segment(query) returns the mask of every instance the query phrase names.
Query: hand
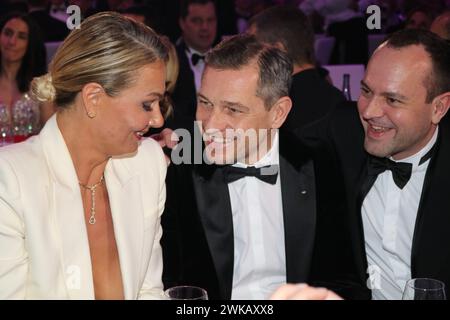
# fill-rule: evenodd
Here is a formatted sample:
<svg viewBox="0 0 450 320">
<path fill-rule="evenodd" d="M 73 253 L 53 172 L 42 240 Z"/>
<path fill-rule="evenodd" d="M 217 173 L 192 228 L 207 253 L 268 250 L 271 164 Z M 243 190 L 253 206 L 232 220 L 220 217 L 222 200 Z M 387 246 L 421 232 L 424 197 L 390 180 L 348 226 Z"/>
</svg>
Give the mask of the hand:
<svg viewBox="0 0 450 320">
<path fill-rule="evenodd" d="M 162 148 L 167 147 L 170 149 L 172 149 L 178 144 L 179 138 L 174 132 L 172 129 L 166 128 L 160 132 L 160 133 L 149 136 L 158 142 Z"/>
<path fill-rule="evenodd" d="M 269 299 L 276 300 L 342 300 L 342 298 L 333 292 L 325 288 L 321 288 L 311 287 L 305 284 L 287 284 L 279 287 L 272 295 Z"/>
<path fill-rule="evenodd" d="M 170 149 L 173 149 L 177 144 L 179 140 L 179 137 L 175 134 L 173 130 L 168 128 L 164 128 L 160 133 L 151 135 L 150 137 L 158 142 L 161 147 L 162 148 L 166 147 Z M 165 154 L 167 165 L 170 165 L 171 161 L 169 157 Z"/>
</svg>

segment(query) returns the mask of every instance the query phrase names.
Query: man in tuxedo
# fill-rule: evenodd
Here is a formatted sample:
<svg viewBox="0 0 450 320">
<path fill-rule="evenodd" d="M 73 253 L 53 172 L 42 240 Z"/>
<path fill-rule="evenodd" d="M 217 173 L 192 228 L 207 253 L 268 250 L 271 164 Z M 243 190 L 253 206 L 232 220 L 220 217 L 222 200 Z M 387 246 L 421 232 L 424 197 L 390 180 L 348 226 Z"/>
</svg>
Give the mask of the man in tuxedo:
<svg viewBox="0 0 450 320">
<path fill-rule="evenodd" d="M 330 159 L 329 167 L 319 166 L 316 170 L 330 172 L 334 180 L 318 179 L 317 184 L 328 184 L 328 194 L 321 194 L 322 199 L 330 199 L 339 209 L 341 220 L 346 223 L 342 230 L 321 220 L 320 227 L 323 237 L 317 237 L 312 279 L 341 282 L 332 289 L 361 285 L 375 299 L 400 299 L 407 280 L 414 278 L 433 278 L 445 282 L 448 297 L 450 284 L 450 232 L 450 198 L 447 193 L 450 176 L 450 128 L 446 120 L 441 121 L 450 107 L 450 45 L 427 30 L 405 30 L 394 34 L 375 51 L 368 64 L 365 76 L 361 83 L 361 93 L 357 108 L 353 105 L 338 108 L 324 120 L 303 130 L 299 133 L 305 143 L 314 149 L 317 158 Z M 330 239 L 340 239 L 343 245 L 339 248 L 330 244 Z M 341 198 L 333 197 L 333 193 L 342 189 L 346 192 Z"/>
<path fill-rule="evenodd" d="M 177 285 L 195 285 L 206 289 L 211 299 L 266 299 L 279 285 L 289 282 L 305 282 L 308 278 L 315 234 L 315 197 L 313 164 L 297 146 L 297 140 L 287 132 L 279 131 L 291 108 L 291 100 L 288 96 L 292 70 L 291 59 L 280 49 L 262 44 L 252 35 L 238 35 L 224 41 L 207 54 L 205 70 L 198 96 L 197 119 L 205 144 L 204 149 L 205 163 L 172 165 L 168 169 L 166 209 L 162 217 L 163 233 L 162 241 L 164 264 L 163 281 L 166 287 Z"/>
<path fill-rule="evenodd" d="M 325 116 L 329 112 L 345 100 L 343 94 L 320 75 L 315 65 L 314 39 L 314 35 L 312 27 L 308 19 L 298 8 L 283 6 L 276 6 L 265 10 L 253 17 L 250 21 L 250 25 L 249 32 L 256 35 L 259 40 L 269 44 L 274 45 L 286 51 L 294 63 L 293 76 L 293 82 L 290 92 L 290 96 L 293 102 L 293 106 L 284 125 L 285 128 L 292 130 L 302 127 Z"/>
<path fill-rule="evenodd" d="M 179 24 L 182 32 L 182 36 L 176 45 L 180 69 L 176 88 L 172 96 L 174 104 L 174 111 L 175 117 L 182 116 L 195 120 L 195 111 L 197 99 L 197 92 L 200 86 L 201 77 L 205 66 L 204 57 L 207 51 L 211 48 L 216 37 L 217 27 L 216 7 L 213 0 L 183 0 L 180 4 L 180 13 Z"/>
</svg>

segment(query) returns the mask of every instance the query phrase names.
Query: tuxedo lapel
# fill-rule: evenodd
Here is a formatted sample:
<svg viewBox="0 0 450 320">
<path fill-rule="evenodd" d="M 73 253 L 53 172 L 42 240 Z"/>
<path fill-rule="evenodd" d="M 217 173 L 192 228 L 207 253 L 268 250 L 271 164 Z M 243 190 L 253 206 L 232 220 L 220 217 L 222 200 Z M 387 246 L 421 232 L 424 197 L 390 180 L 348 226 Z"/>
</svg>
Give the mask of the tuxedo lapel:
<svg viewBox="0 0 450 320">
<path fill-rule="evenodd" d="M 297 171 L 294 166 L 287 161 L 284 157 L 280 156 L 280 169 L 283 210 L 285 237 L 286 267 L 286 277 L 288 282 L 305 282 L 308 278 L 314 242 L 316 217 L 314 177 L 312 161 L 303 165 L 300 171 Z"/>
<path fill-rule="evenodd" d="M 82 204 L 80 191 L 70 189 L 66 186 L 54 181 L 53 186 L 52 194 L 54 206 L 53 209 L 58 227 L 61 244 L 61 258 L 62 268 L 66 282 L 67 291 L 69 295 L 70 299 L 95 299 L 94 293 L 91 260 L 83 209 Z"/>
<path fill-rule="evenodd" d="M 231 295 L 233 276 L 234 247 L 233 232 L 233 225 L 230 198 L 228 187 L 224 180 L 222 169 L 216 166 L 208 165 L 203 165 L 194 169 L 192 173 L 194 187 L 198 210 L 215 268 L 219 283 L 221 299 L 229 299 Z"/>
<path fill-rule="evenodd" d="M 352 103 L 337 109 L 329 129 L 329 135 L 334 142 L 334 148 L 337 153 L 337 160 L 342 170 L 342 178 L 345 184 L 346 200 L 344 217 L 348 219 L 348 223 L 347 227 L 350 234 L 352 253 L 360 280 L 365 284 L 367 276 L 367 262 L 362 217 L 362 205 L 364 200 L 374 181 L 368 181 L 367 160 L 368 155 L 364 148 L 364 139 L 365 133 L 358 114 L 356 103 Z"/>
<path fill-rule="evenodd" d="M 450 175 L 450 144 L 448 138 L 450 138 L 448 127 L 439 126 L 440 130 L 433 155 L 431 159 L 427 170 L 416 220 L 412 247 L 411 260 L 411 272 L 413 277 L 431 277 L 450 281 L 449 270 L 443 270 L 449 267 L 450 255 L 448 250 L 441 248 L 450 242 L 450 199 L 448 196 L 448 187 Z M 442 279 L 442 274 L 446 275 L 448 279 Z"/>
<path fill-rule="evenodd" d="M 374 183 L 376 179 L 372 179 L 368 177 L 367 157 L 365 157 L 363 164 L 359 171 L 355 169 L 355 172 L 360 172 L 354 178 L 355 184 L 354 182 L 355 189 L 350 191 L 348 195 L 350 205 L 349 212 L 350 230 L 353 248 L 355 255 L 355 260 L 356 266 L 359 271 L 360 280 L 366 281 L 367 267 L 367 260 L 365 246 L 365 239 L 362 218 L 362 207 L 364 200 Z M 351 206 L 355 205 L 355 207 Z"/>
<path fill-rule="evenodd" d="M 313 164 L 311 160 L 306 160 L 299 150 L 299 142 L 294 138 L 289 136 L 287 132 L 280 131 L 280 174 L 283 212 L 285 236 L 286 268 L 286 276 L 288 282 L 306 282 L 309 274 L 315 235 L 316 215 L 316 206 L 314 168 Z"/>
<path fill-rule="evenodd" d="M 115 237 L 120 263 L 125 299 L 136 299 L 140 288 L 139 277 L 141 273 L 140 267 L 142 264 L 142 251 L 143 247 L 145 222 L 142 214 L 135 214 L 144 212 L 143 200 L 145 196 L 142 192 L 139 176 L 136 174 L 131 175 L 129 170 L 121 160 L 112 158 L 109 162 L 105 170 L 105 179 L 108 190 Z"/>
</svg>

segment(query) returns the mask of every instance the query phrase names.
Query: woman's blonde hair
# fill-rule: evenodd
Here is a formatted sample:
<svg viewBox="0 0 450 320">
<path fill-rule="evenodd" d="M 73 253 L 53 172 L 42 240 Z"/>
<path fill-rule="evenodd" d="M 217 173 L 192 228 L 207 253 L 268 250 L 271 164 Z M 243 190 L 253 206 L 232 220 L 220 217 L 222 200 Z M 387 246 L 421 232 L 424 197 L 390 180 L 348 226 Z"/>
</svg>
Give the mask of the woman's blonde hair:
<svg viewBox="0 0 450 320">
<path fill-rule="evenodd" d="M 174 92 L 179 73 L 179 62 L 175 46 L 171 43 L 168 37 L 162 35 L 161 39 L 165 45 L 168 50 L 168 58 L 166 62 L 166 93 L 164 101 L 160 104 L 163 115 L 166 118 L 173 115 L 173 102 L 170 95 Z"/>
<path fill-rule="evenodd" d="M 175 88 L 179 73 L 179 62 L 175 46 L 171 43 L 168 37 L 162 35 L 161 39 L 165 45 L 168 50 L 168 59 L 166 63 L 166 90 L 172 95 Z"/>
<path fill-rule="evenodd" d="M 39 101 L 54 101 L 58 107 L 66 107 L 73 103 L 77 93 L 81 91 L 85 84 L 93 82 L 100 84 L 109 96 L 115 96 L 122 90 L 132 86 L 136 70 L 158 60 L 167 61 L 167 48 L 158 35 L 149 27 L 113 12 L 104 12 L 89 17 L 81 24 L 79 29 L 73 30 L 58 49 L 50 65 L 50 69 L 47 75 L 34 79 L 32 85 L 32 92 Z"/>
</svg>

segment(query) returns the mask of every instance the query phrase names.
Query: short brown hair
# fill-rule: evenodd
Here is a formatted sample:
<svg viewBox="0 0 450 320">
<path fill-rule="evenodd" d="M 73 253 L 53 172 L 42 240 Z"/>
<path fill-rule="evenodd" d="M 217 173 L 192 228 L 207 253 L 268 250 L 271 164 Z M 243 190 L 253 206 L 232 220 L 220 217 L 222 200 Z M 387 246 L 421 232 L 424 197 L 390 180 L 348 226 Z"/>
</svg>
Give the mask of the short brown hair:
<svg viewBox="0 0 450 320">
<path fill-rule="evenodd" d="M 277 43 L 281 43 L 294 63 L 299 65 L 308 64 L 315 64 L 314 39 L 314 34 L 312 26 L 309 20 L 302 11 L 297 8 L 288 6 L 274 6 L 263 11 L 252 18 L 249 23 L 252 28 L 253 25 L 256 29 L 256 37 L 261 41 L 273 45 Z"/>
<path fill-rule="evenodd" d="M 404 29 L 391 35 L 386 42 L 387 47 L 395 49 L 401 49 L 413 45 L 423 46 L 425 50 L 429 55 L 432 63 L 432 69 L 430 73 L 426 78 L 424 84 L 427 90 L 426 103 L 430 103 L 435 97 L 443 93 L 450 91 L 450 44 L 433 33 L 427 30 L 415 29 Z"/>
<path fill-rule="evenodd" d="M 293 68 L 292 61 L 285 52 L 275 47 L 265 45 L 257 40 L 255 36 L 246 34 L 229 37 L 220 43 L 207 54 L 205 59 L 207 67 L 220 70 L 238 70 L 253 63 L 257 64 L 259 71 L 259 77 L 256 95 L 264 100 L 265 105 L 268 109 L 280 98 L 284 96 L 288 96 L 292 79 L 292 74 Z"/>
<path fill-rule="evenodd" d="M 205 5 L 209 3 L 212 3 L 214 6 L 216 11 L 217 9 L 217 8 L 215 0 L 181 0 L 180 5 L 180 18 L 184 19 L 183 20 L 188 16 L 189 12 L 189 6 L 195 4 L 201 5 Z"/>
</svg>

